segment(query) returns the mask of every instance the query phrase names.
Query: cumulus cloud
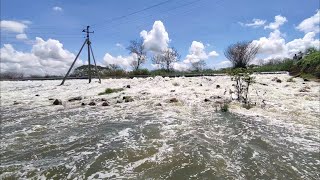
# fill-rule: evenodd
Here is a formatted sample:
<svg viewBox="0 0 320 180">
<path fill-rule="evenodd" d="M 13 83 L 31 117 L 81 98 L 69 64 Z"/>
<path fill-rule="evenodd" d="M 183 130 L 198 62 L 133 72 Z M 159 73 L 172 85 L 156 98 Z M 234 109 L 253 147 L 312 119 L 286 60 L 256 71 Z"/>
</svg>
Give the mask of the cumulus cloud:
<svg viewBox="0 0 320 180">
<path fill-rule="evenodd" d="M 60 13 L 63 9 L 60 7 L 56 6 L 52 8 L 54 11 L 60 11 Z"/>
<path fill-rule="evenodd" d="M 286 17 L 280 16 L 282 15 L 278 15 L 276 16 L 275 17 L 275 21 L 271 23 L 269 23 L 266 27 L 265 25 L 264 29 L 270 29 L 274 30 L 279 29 L 279 27 L 285 23 L 286 21 L 287 23 L 287 21 Z"/>
<path fill-rule="evenodd" d="M 1 49 L 1 72 L 21 72 L 27 75 L 46 75 L 44 74 L 60 75 L 65 74 L 74 60 L 75 56 L 74 54 L 63 48 L 63 44 L 58 41 L 59 40 L 49 39 L 46 41 L 41 38 L 37 37 L 33 46 L 31 52 L 23 52 L 15 50 L 13 46 L 9 44 L 5 44 Z M 82 65 L 82 61 L 78 60 L 75 66 Z"/>
<path fill-rule="evenodd" d="M 266 59 L 279 58 L 292 58 L 294 54 L 295 54 L 301 51 L 303 52 L 307 49 L 311 47 L 314 47 L 318 49 L 320 48 L 320 43 L 319 39 L 316 39 L 316 33 L 312 32 L 305 34 L 303 38 L 298 38 L 288 42 L 287 43 L 283 36 L 279 30 L 274 30 L 274 31 L 270 33 L 268 37 L 262 37 L 258 40 L 254 40 L 252 43 L 258 44 L 260 48 L 258 53 L 264 55 L 268 56 L 267 57 Z"/>
<path fill-rule="evenodd" d="M 16 35 L 16 39 L 20 40 L 24 40 L 28 39 L 27 35 L 24 33 L 20 34 L 18 34 Z"/>
<path fill-rule="evenodd" d="M 0 29 L 4 31 L 18 33 L 24 33 L 25 30 L 28 26 L 25 24 L 21 22 L 15 21 L 2 20 L 1 22 L 0 20 Z"/>
<path fill-rule="evenodd" d="M 242 26 L 250 27 L 254 27 L 255 28 L 260 27 L 264 25 L 265 25 L 266 21 L 266 20 L 257 19 L 253 19 L 251 23 L 244 23 L 240 22 L 238 23 Z"/>
<path fill-rule="evenodd" d="M 118 65 L 122 68 L 126 70 L 129 70 L 131 67 L 132 62 L 136 60 L 137 59 L 137 55 L 136 54 L 132 54 L 129 56 L 117 56 L 115 57 L 108 53 L 107 52 L 104 56 L 103 61 L 105 65 Z"/>
<path fill-rule="evenodd" d="M 183 62 L 187 64 L 188 63 L 194 63 L 198 62 L 202 60 L 206 60 L 210 57 L 215 57 L 219 55 L 217 52 L 213 51 L 208 54 L 206 53 L 205 48 L 205 47 L 202 42 L 194 41 L 193 41 L 189 49 L 189 53 L 186 57 L 186 58 Z"/>
<path fill-rule="evenodd" d="M 175 62 L 174 64 L 173 62 L 173 69 L 177 70 L 178 71 L 186 71 L 190 68 L 187 64 L 179 62 Z"/>
<path fill-rule="evenodd" d="M 158 53 L 168 48 L 169 40 L 170 42 L 169 36 L 165 28 L 164 24 L 160 21 L 155 21 L 151 30 L 148 32 L 145 30 L 141 31 L 140 35 L 144 40 L 143 44 L 147 50 L 152 51 L 156 53 Z"/>
<path fill-rule="evenodd" d="M 230 67 L 232 66 L 232 64 L 229 60 L 225 60 L 218 63 L 214 64 L 213 63 L 213 67 L 216 69 L 218 69 Z"/>
<path fill-rule="evenodd" d="M 313 15 L 313 16 L 302 21 L 296 28 L 301 31 L 307 33 L 312 32 L 319 33 L 320 31 L 320 25 L 319 27 L 320 21 L 320 10 L 317 10 L 316 14 Z"/>
<path fill-rule="evenodd" d="M 259 48 L 259 53 L 264 54 L 277 54 L 283 52 L 285 48 L 285 39 L 281 36 L 281 32 L 279 30 L 275 30 L 269 34 L 269 37 L 262 37 L 258 40 L 254 40 L 252 43 L 259 45 L 260 49 Z"/>
</svg>

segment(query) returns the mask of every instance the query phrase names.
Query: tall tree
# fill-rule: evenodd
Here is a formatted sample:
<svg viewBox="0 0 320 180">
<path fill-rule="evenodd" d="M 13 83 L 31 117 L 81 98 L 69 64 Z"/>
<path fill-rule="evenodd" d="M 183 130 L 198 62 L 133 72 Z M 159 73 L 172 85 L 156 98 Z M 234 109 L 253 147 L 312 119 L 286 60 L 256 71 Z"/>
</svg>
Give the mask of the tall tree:
<svg viewBox="0 0 320 180">
<path fill-rule="evenodd" d="M 191 63 L 192 69 L 193 70 L 199 72 L 203 70 L 204 70 L 205 66 L 206 66 L 206 62 L 203 60 L 202 60 L 195 62 Z"/>
<path fill-rule="evenodd" d="M 138 70 L 140 66 L 144 63 L 145 63 L 146 59 L 146 50 L 143 44 L 143 40 L 141 38 L 140 40 L 136 40 L 130 41 L 130 45 L 126 48 L 131 52 L 129 53 L 135 54 L 137 55 L 137 59 L 132 62 L 131 65 L 134 70 Z"/>
<path fill-rule="evenodd" d="M 178 52 L 174 47 L 170 47 L 172 48 L 168 48 L 160 53 L 161 54 L 156 54 L 152 59 L 153 63 L 159 65 L 161 68 L 167 70 L 165 71 L 169 71 L 173 69 L 173 63 L 179 61 L 180 57 L 179 53 Z"/>
<path fill-rule="evenodd" d="M 259 46 L 250 42 L 238 42 L 229 46 L 228 46 L 224 53 L 227 59 L 228 58 L 229 59 L 233 66 L 233 68 L 246 68 L 249 64 L 255 57 L 258 52 L 259 48 Z"/>
</svg>

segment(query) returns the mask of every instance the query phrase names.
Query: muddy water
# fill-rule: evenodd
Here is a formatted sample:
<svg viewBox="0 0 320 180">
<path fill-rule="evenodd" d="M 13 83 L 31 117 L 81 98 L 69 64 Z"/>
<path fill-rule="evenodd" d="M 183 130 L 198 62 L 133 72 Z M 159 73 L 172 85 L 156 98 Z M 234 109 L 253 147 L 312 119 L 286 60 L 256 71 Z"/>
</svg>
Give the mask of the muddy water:
<svg viewBox="0 0 320 180">
<path fill-rule="evenodd" d="M 280 120 L 270 120 L 258 117 L 241 117 L 227 113 L 203 113 L 193 112 L 189 117 L 181 116 L 176 113 L 169 113 L 165 111 L 142 111 L 137 113 L 125 112 L 120 112 L 116 115 L 109 115 L 108 109 L 103 111 L 99 108 L 85 107 L 57 111 L 53 112 L 45 108 L 40 109 L 23 107 L 15 108 L 3 107 L 1 121 L 1 164 L 0 169 L 1 179 L 17 179 L 21 178 L 48 179 L 170 179 L 318 179 L 320 163 L 319 156 L 319 127 L 287 123 Z"/>
</svg>

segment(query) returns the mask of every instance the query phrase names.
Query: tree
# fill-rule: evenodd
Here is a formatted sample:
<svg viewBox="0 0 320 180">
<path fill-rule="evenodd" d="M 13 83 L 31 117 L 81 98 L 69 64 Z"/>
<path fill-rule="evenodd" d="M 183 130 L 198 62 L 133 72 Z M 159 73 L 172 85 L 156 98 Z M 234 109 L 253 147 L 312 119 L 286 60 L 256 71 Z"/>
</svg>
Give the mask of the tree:
<svg viewBox="0 0 320 180">
<path fill-rule="evenodd" d="M 138 70 L 140 66 L 144 63 L 145 63 L 146 59 L 146 50 L 143 44 L 143 40 L 141 38 L 140 40 L 136 40 L 130 41 L 130 45 L 126 48 L 131 52 L 129 53 L 135 54 L 137 55 L 137 59 L 132 62 L 131 65 L 134 70 Z"/>
<path fill-rule="evenodd" d="M 153 63 L 158 65 L 163 69 L 164 69 L 169 72 L 172 68 L 173 70 L 173 63 L 179 61 L 180 57 L 179 53 L 177 51 L 174 47 L 172 47 L 163 51 L 159 54 L 156 54 L 152 59 Z"/>
<path fill-rule="evenodd" d="M 246 68 L 249 63 L 253 60 L 258 52 L 259 48 L 259 46 L 250 42 L 238 42 L 229 46 L 228 46 L 224 53 L 227 59 L 228 58 L 229 59 L 233 66 L 233 68 Z"/>
<path fill-rule="evenodd" d="M 203 60 L 202 60 L 195 62 L 191 63 L 192 69 L 193 70 L 199 72 L 203 70 L 204 70 L 204 69 L 206 65 L 205 61 Z"/>
</svg>

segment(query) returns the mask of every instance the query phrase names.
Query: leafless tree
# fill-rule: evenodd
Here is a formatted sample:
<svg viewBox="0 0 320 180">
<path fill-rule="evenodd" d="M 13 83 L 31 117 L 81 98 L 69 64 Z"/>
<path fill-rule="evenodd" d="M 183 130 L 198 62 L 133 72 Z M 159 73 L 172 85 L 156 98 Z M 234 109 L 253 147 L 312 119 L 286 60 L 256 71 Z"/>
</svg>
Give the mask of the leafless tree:
<svg viewBox="0 0 320 180">
<path fill-rule="evenodd" d="M 173 63 L 179 61 L 180 57 L 180 56 L 177 50 L 173 47 L 166 49 L 159 54 L 155 55 L 152 59 L 153 63 L 156 64 L 160 65 L 161 68 L 166 70 L 167 71 L 171 71 L 169 70 L 173 69 Z"/>
<path fill-rule="evenodd" d="M 24 74 L 20 72 L 1 72 L 0 77 L 0 79 L 14 79 L 12 80 L 22 79 L 24 76 Z"/>
<path fill-rule="evenodd" d="M 197 72 L 204 70 L 204 69 L 206 65 L 205 61 L 203 60 L 199 60 L 201 61 L 191 63 L 192 69 L 195 71 L 199 71 Z"/>
<path fill-rule="evenodd" d="M 228 46 L 224 53 L 227 59 L 228 58 L 232 64 L 234 68 L 246 68 L 249 63 L 253 60 L 258 52 L 259 48 L 259 46 L 250 42 L 238 42 L 229 46 Z"/>
<path fill-rule="evenodd" d="M 127 48 L 130 52 L 137 55 L 137 59 L 131 63 L 131 67 L 132 66 L 134 70 L 138 70 L 140 66 L 144 63 L 145 63 L 146 59 L 146 50 L 143 44 L 143 40 L 141 38 L 140 40 L 136 40 L 130 41 L 130 45 Z"/>
</svg>

